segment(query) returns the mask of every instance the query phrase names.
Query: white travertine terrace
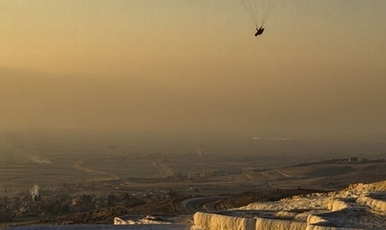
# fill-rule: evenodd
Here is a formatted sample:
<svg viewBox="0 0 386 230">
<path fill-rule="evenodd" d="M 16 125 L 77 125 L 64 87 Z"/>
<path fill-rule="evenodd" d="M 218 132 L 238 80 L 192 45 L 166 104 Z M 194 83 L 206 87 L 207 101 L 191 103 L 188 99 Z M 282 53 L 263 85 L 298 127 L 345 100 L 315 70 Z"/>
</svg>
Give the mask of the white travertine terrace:
<svg viewBox="0 0 386 230">
<path fill-rule="evenodd" d="M 269 230 L 273 229 L 278 230 L 345 230 L 363 229 L 380 230 L 386 229 L 386 181 L 376 182 L 378 183 L 366 184 L 354 184 L 341 191 L 326 193 L 318 193 L 291 197 L 275 202 L 262 202 L 254 203 L 235 209 L 213 213 L 207 213 L 197 212 L 194 216 L 194 224 L 192 229 L 218 230 Z"/>
</svg>

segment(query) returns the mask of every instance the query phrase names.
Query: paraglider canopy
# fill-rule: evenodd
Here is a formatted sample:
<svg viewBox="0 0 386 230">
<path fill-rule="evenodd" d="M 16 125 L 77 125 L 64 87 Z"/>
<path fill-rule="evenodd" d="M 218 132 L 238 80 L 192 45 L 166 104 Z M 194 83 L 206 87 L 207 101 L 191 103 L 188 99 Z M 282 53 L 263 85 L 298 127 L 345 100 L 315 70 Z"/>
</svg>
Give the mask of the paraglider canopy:
<svg viewBox="0 0 386 230">
<path fill-rule="evenodd" d="M 256 36 L 261 35 L 264 31 L 264 27 L 268 19 L 269 18 L 277 0 L 240 0 L 245 8 L 246 12 L 247 13 L 254 24 L 257 31 L 255 35 Z"/>
</svg>

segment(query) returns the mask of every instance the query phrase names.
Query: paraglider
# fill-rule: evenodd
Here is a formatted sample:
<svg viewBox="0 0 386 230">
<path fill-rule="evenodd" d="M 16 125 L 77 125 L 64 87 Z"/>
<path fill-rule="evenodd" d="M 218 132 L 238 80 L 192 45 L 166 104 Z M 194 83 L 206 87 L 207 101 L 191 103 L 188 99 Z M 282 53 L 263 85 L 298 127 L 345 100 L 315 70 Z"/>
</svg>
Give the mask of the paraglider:
<svg viewBox="0 0 386 230">
<path fill-rule="evenodd" d="M 254 24 L 256 29 L 255 35 L 256 37 L 263 34 L 265 27 L 265 25 L 271 13 L 275 6 L 275 4 L 277 0 L 240 0 L 244 6 L 247 13 Z"/>
<path fill-rule="evenodd" d="M 256 31 L 255 36 L 257 36 L 261 35 L 264 31 L 265 28 L 261 27 L 257 28 L 256 27 Z"/>
</svg>

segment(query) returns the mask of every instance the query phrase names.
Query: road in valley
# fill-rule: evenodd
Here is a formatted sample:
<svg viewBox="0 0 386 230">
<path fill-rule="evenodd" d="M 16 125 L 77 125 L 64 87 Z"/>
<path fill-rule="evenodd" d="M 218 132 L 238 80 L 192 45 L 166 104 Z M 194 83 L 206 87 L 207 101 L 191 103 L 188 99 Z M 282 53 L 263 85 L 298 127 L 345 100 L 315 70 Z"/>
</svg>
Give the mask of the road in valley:
<svg viewBox="0 0 386 230">
<path fill-rule="evenodd" d="M 213 196 L 209 197 L 197 197 L 184 200 L 181 203 L 181 208 L 187 212 L 188 213 L 194 213 L 200 211 L 214 211 L 218 210 L 218 209 L 217 205 L 221 202 L 230 197 L 227 196 Z"/>
</svg>

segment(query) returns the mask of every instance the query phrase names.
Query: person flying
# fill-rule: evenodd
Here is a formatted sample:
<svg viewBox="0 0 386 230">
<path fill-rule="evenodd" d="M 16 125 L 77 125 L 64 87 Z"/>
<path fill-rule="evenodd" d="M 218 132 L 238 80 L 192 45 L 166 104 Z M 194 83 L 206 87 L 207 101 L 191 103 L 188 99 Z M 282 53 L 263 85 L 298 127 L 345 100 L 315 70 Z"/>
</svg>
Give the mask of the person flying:
<svg viewBox="0 0 386 230">
<path fill-rule="evenodd" d="M 257 28 L 256 27 L 256 31 L 255 36 L 259 36 L 259 35 L 263 34 L 265 28 L 261 27 Z"/>
</svg>

